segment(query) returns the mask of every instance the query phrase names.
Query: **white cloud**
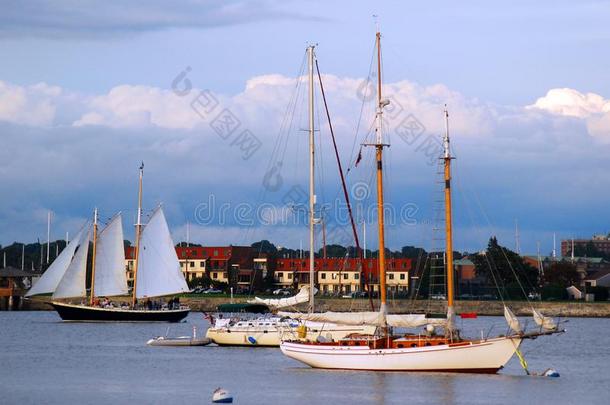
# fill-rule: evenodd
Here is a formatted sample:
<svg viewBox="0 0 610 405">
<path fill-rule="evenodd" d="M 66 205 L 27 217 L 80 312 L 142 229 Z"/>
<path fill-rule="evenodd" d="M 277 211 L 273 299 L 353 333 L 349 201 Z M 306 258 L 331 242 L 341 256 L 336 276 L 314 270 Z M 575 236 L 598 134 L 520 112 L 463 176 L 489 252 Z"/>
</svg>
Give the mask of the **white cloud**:
<svg viewBox="0 0 610 405">
<path fill-rule="evenodd" d="M 56 106 L 55 100 L 60 97 L 62 92 L 60 88 L 55 86 L 49 86 L 44 83 L 40 83 L 30 86 L 25 87 L 13 85 L 0 81 L 0 121 L 5 121 L 17 124 L 23 124 L 37 126 L 47 126 L 52 124 L 55 118 Z"/>
</svg>

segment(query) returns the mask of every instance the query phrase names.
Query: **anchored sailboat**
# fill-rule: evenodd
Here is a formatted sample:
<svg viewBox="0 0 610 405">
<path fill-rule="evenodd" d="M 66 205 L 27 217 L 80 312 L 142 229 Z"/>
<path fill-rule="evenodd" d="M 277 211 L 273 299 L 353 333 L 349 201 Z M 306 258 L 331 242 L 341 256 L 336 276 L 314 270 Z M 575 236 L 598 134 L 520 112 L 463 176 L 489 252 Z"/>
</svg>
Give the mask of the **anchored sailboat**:
<svg viewBox="0 0 610 405">
<path fill-rule="evenodd" d="M 376 326 L 368 325 L 347 325 L 325 321 L 317 322 L 313 320 L 300 322 L 289 318 L 296 318 L 303 314 L 292 312 L 282 312 L 281 316 L 265 317 L 254 319 L 243 319 L 233 320 L 219 319 L 208 330 L 206 336 L 214 340 L 218 345 L 276 346 L 280 345 L 281 340 L 299 337 L 306 339 L 332 341 L 356 333 L 373 333 Z M 257 298 L 251 303 L 264 304 L 277 309 L 295 306 L 300 303 L 309 302 L 308 313 L 313 315 L 314 307 L 314 297 L 317 291 L 314 285 L 315 275 L 315 251 L 314 226 L 321 221 L 315 215 L 316 202 L 315 189 L 314 163 L 315 149 L 314 137 L 315 131 L 314 122 L 314 46 L 308 46 L 307 51 L 309 87 L 308 89 L 309 120 L 309 207 L 308 211 L 309 223 L 309 285 L 302 288 L 297 295 L 288 298 L 276 299 L 263 299 Z"/>
<path fill-rule="evenodd" d="M 63 320 L 72 321 L 151 321 L 177 322 L 185 318 L 189 312 L 188 308 L 170 308 L 153 310 L 144 305 L 138 305 L 137 299 L 147 299 L 187 292 L 188 288 L 180 270 L 179 264 L 169 230 L 161 206 L 154 210 L 147 225 L 141 225 L 141 202 L 143 165 L 140 169 L 139 203 L 138 212 L 134 285 L 131 305 L 126 303 L 115 305 L 106 298 L 125 296 L 129 293 L 126 276 L 121 213 L 114 216 L 103 230 L 98 235 L 98 214 L 96 208 L 92 226 L 87 224 L 67 246 L 40 279 L 30 290 L 26 296 L 53 293 L 51 304 Z M 91 232 L 93 244 L 90 294 L 87 298 L 86 285 L 86 265 Z M 60 300 L 82 299 L 82 304 L 71 304 Z M 99 302 L 99 298 L 104 298 L 103 303 Z"/>
<path fill-rule="evenodd" d="M 504 314 L 513 333 L 492 338 L 470 339 L 462 338 L 454 322 L 455 315 L 454 302 L 451 194 L 451 156 L 449 144 L 448 114 L 445 109 L 446 132 L 443 141 L 444 152 L 441 158 L 444 164 L 445 227 L 446 236 L 445 263 L 447 298 L 447 317 L 443 319 L 430 319 L 423 315 L 388 315 L 386 311 L 386 290 L 383 199 L 383 150 L 385 146 L 382 135 L 382 114 L 389 101 L 382 98 L 381 83 L 381 66 L 380 33 L 376 32 L 376 41 L 378 68 L 376 122 L 376 142 L 364 145 L 374 147 L 376 153 L 378 226 L 379 236 L 379 271 L 381 304 L 379 312 L 301 314 L 298 319 L 359 325 L 376 325 L 378 330 L 372 335 L 354 335 L 332 342 L 309 341 L 304 338 L 281 342 L 282 353 L 315 368 L 364 370 L 472 372 L 479 373 L 495 373 L 505 365 L 515 353 L 521 357 L 519 346 L 524 339 L 561 332 L 551 320 L 534 311 L 534 319 L 541 329 L 531 332 L 524 332 L 518 320 L 506 306 Z M 394 335 L 390 332 L 392 327 L 412 328 L 426 326 L 426 333 Z M 443 327 L 445 334 L 437 334 L 435 326 Z"/>
</svg>

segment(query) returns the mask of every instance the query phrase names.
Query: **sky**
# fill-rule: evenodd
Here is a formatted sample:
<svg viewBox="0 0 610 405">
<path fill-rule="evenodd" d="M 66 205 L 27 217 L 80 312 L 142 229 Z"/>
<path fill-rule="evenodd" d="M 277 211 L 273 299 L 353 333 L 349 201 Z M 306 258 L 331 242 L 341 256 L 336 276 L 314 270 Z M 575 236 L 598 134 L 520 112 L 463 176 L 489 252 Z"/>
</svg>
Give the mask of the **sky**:
<svg viewBox="0 0 610 405">
<path fill-rule="evenodd" d="M 5 1 L 0 18 L 0 217 L 0 244 L 46 240 L 47 212 L 52 211 L 52 240 L 76 233 L 97 206 L 104 220 L 121 210 L 127 239 L 132 237 L 137 198 L 138 166 L 145 161 L 144 206 L 147 212 L 162 203 L 175 241 L 186 239 L 203 244 L 247 244 L 264 238 L 282 246 L 307 248 L 307 231 L 303 216 L 303 193 L 307 191 L 307 113 L 304 59 L 306 47 L 314 43 L 342 162 L 348 168 L 347 183 L 360 223 L 367 223 L 367 247 L 376 248 L 372 152 L 364 148 L 362 164 L 353 167 L 361 144 L 369 139 L 374 114 L 369 80 L 377 73 L 371 66 L 376 25 L 382 32 L 384 96 L 391 102 L 384 115 L 384 138 L 392 146 L 386 150 L 387 245 L 394 249 L 410 244 L 435 249 L 434 225 L 439 206 L 438 143 L 444 129 L 443 108 L 447 104 L 453 153 L 455 245 L 458 250 L 482 250 L 491 234 L 511 248 L 516 248 L 515 227 L 522 253 L 551 252 L 554 233 L 558 240 L 609 232 L 610 177 L 605 174 L 610 150 L 610 83 L 607 79 L 610 1 L 421 2 L 409 1 L 174 1 Z M 316 89 L 316 167 L 318 214 L 325 217 L 327 243 L 351 244 L 324 106 Z M 322 226 L 317 226 L 317 247 L 321 246 Z"/>
</svg>

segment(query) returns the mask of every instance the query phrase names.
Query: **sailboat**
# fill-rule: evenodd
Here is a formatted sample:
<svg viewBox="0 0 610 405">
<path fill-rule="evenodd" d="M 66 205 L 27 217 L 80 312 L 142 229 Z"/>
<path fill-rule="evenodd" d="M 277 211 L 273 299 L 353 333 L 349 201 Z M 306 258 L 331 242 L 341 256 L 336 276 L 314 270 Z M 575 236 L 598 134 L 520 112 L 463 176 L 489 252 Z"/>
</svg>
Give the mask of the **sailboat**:
<svg viewBox="0 0 610 405">
<path fill-rule="evenodd" d="M 26 295 L 52 294 L 51 305 L 64 321 L 179 322 L 187 316 L 190 310 L 186 307 L 153 310 L 137 300 L 166 296 L 188 291 L 188 287 L 180 269 L 170 232 L 161 205 L 155 209 L 146 225 L 142 225 L 141 219 L 143 164 L 140 168 L 140 175 L 137 222 L 136 227 L 136 255 L 134 271 L 134 284 L 130 303 L 115 305 L 108 301 L 108 297 L 122 297 L 129 293 L 126 277 L 122 222 L 121 213 L 116 214 L 98 235 L 98 212 L 95 208 L 93 222 L 84 226 Z M 93 243 L 90 293 L 87 297 L 86 284 L 86 274 L 87 260 L 90 238 Z M 81 304 L 72 304 L 61 300 L 81 299 Z"/>
<path fill-rule="evenodd" d="M 297 338 L 320 341 L 333 341 L 352 334 L 374 333 L 375 326 L 369 325 L 346 325 L 323 321 L 297 321 L 291 318 L 297 317 L 301 314 L 294 312 L 284 312 L 279 316 L 265 316 L 252 319 L 216 319 L 214 323 L 208 330 L 206 335 L 219 345 L 254 346 L 279 346 L 282 340 Z M 320 222 L 315 216 L 315 188 L 314 165 L 315 147 L 314 140 L 314 46 L 308 46 L 307 51 L 309 82 L 309 206 L 308 212 L 309 220 L 309 285 L 304 287 L 293 297 L 278 299 L 264 299 L 256 298 L 250 303 L 257 304 L 263 304 L 278 309 L 295 306 L 300 303 L 309 302 L 309 313 L 313 313 L 314 305 L 314 298 L 317 291 L 314 284 L 315 274 L 315 254 L 314 225 Z"/>
<path fill-rule="evenodd" d="M 381 66 L 380 33 L 376 32 L 376 41 L 378 69 L 376 121 L 376 142 L 365 145 L 374 147 L 376 152 L 377 194 L 379 244 L 379 270 L 381 306 L 379 312 L 302 314 L 299 319 L 335 322 L 347 324 L 366 324 L 378 326 L 374 335 L 354 335 L 332 342 L 308 341 L 304 339 L 286 340 L 280 345 L 281 351 L 289 357 L 316 368 L 385 371 L 427 371 L 489 373 L 496 373 L 516 354 L 522 360 L 519 348 L 523 340 L 562 332 L 552 320 L 532 309 L 535 321 L 539 329 L 529 332 L 524 331 L 519 321 L 509 308 L 505 306 L 505 314 L 511 333 L 492 338 L 468 339 L 460 336 L 460 331 L 455 327 L 451 195 L 451 155 L 449 145 L 448 112 L 444 109 L 446 129 L 443 141 L 444 184 L 446 245 L 445 250 L 445 263 L 447 298 L 447 314 L 445 319 L 430 319 L 423 315 L 387 315 L 383 203 L 383 148 L 389 145 L 383 143 L 382 130 L 382 114 L 389 101 L 383 99 L 381 91 Z M 425 326 L 425 333 L 392 334 L 392 327 L 413 328 Z M 437 327 L 445 329 L 443 334 L 437 333 Z"/>
</svg>

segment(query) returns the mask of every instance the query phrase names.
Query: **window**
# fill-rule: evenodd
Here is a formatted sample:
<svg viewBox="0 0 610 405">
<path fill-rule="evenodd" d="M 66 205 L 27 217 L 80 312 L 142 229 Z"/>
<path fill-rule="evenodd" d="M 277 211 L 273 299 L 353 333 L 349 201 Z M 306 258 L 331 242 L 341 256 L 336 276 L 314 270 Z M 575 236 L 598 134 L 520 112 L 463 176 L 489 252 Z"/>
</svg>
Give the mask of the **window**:
<svg viewBox="0 0 610 405">
<path fill-rule="evenodd" d="M 359 280 L 359 273 L 355 273 L 354 275 L 354 279 L 357 280 Z"/>
<path fill-rule="evenodd" d="M 403 273 L 401 274 L 400 275 L 400 280 L 405 280 L 405 274 Z"/>
<path fill-rule="evenodd" d="M 292 273 L 288 273 L 287 277 L 289 280 L 292 279 Z"/>
<path fill-rule="evenodd" d="M 218 256 L 218 250 L 214 250 L 213 253 L 214 256 Z"/>
<path fill-rule="evenodd" d="M 321 273 L 321 279 L 326 279 L 326 273 Z"/>
<path fill-rule="evenodd" d="M 343 279 L 346 280 L 348 279 L 349 275 L 348 273 L 344 273 L 343 275 Z"/>
<path fill-rule="evenodd" d="M 217 272 L 213 272 L 212 274 L 212 278 L 215 279 L 219 278 L 218 277 L 218 273 Z"/>
<path fill-rule="evenodd" d="M 394 278 L 394 274 L 391 273 L 389 274 L 388 275 L 389 280 L 393 280 Z"/>
<path fill-rule="evenodd" d="M 278 272 L 278 279 L 281 279 L 279 280 L 283 279 L 283 274 L 282 272 Z"/>
<path fill-rule="evenodd" d="M 190 267 L 194 267 L 195 266 L 195 262 L 190 262 Z"/>
<path fill-rule="evenodd" d="M 205 266 L 205 261 L 200 261 L 200 267 L 204 268 Z"/>
</svg>

